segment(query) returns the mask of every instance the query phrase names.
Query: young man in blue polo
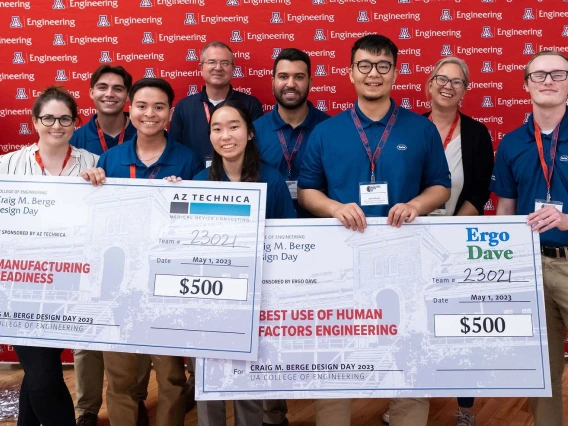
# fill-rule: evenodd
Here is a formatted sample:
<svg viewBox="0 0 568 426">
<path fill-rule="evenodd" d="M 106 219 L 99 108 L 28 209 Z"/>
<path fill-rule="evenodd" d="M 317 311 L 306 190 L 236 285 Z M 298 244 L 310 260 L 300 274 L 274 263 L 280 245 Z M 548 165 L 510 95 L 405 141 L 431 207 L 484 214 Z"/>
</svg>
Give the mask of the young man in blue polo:
<svg viewBox="0 0 568 426">
<path fill-rule="evenodd" d="M 201 163 L 190 149 L 174 141 L 165 130 L 170 121 L 174 92 L 170 84 L 162 79 L 146 78 L 138 81 L 133 85 L 129 93 L 130 103 L 130 117 L 137 130 L 136 137 L 104 153 L 100 158 L 96 168 L 85 171 L 81 176 L 96 185 L 103 184 L 106 177 L 129 178 L 160 179 L 173 176 L 186 180 L 190 180 L 203 169 Z M 137 354 L 113 352 L 104 352 L 104 363 L 108 382 L 107 399 L 109 419 L 112 425 L 136 426 L 138 415 L 138 402 L 131 391 L 136 388 L 137 378 L 137 367 L 143 355 Z M 159 387 L 157 421 L 157 426 L 183 426 L 185 413 L 186 378 L 183 358 L 171 356 L 151 356 Z"/>
<path fill-rule="evenodd" d="M 128 114 L 123 112 L 124 107 L 128 97 L 128 93 L 132 85 L 132 76 L 121 66 L 113 66 L 106 64 L 101 66 L 92 74 L 90 82 L 90 96 L 94 103 L 97 112 L 87 123 L 75 131 L 69 143 L 75 147 L 85 149 L 94 154 L 100 155 L 112 148 L 134 137 L 136 130 L 130 122 Z"/>
<path fill-rule="evenodd" d="M 257 142 L 263 161 L 280 171 L 282 175 L 286 180 L 296 208 L 300 217 L 306 217 L 306 211 L 297 208 L 297 182 L 299 174 L 301 161 L 306 148 L 308 139 L 315 126 L 329 118 L 329 115 L 315 108 L 311 102 L 307 100 L 312 83 L 310 57 L 304 52 L 295 48 L 288 48 L 281 51 L 274 63 L 273 68 L 272 86 L 273 94 L 277 102 L 272 111 L 262 116 L 254 122 Z"/>
<path fill-rule="evenodd" d="M 351 52 L 350 80 L 354 85 L 358 98 L 354 108 L 343 112 L 318 125 L 312 133 L 303 158 L 298 184 L 299 205 L 318 217 L 336 217 L 346 228 L 362 232 L 366 229 L 366 216 L 387 217 L 387 223 L 395 227 L 411 222 L 418 216 L 428 214 L 446 202 L 450 196 L 451 181 L 441 139 L 435 126 L 427 119 L 398 106 L 389 96 L 397 75 L 396 64 L 398 49 L 392 41 L 382 35 L 368 35 L 356 41 Z M 429 404 L 427 399 L 408 398 L 390 400 L 390 426 L 423 426 L 427 425 Z M 320 426 L 346 426 L 350 424 L 351 412 L 351 400 L 316 400 L 316 423 Z"/>
<path fill-rule="evenodd" d="M 528 223 L 534 231 L 540 233 L 545 304 L 552 389 L 552 398 L 532 398 L 531 402 L 536 426 L 563 426 L 562 376 L 565 364 L 564 353 L 564 337 L 568 322 L 568 231 L 568 217 L 565 205 L 568 201 L 568 116 L 566 104 L 568 93 L 568 58 L 560 53 L 549 51 L 542 51 L 533 56 L 526 65 L 524 78 L 526 90 L 531 96 L 533 111 L 524 125 L 504 136 L 498 148 L 492 181 L 490 189 L 499 196 L 497 215 L 528 215 Z"/>
<path fill-rule="evenodd" d="M 213 151 L 209 138 L 209 125 L 211 112 L 214 107 L 225 100 L 231 100 L 238 101 L 246 107 L 254 120 L 263 115 L 262 104 L 253 96 L 234 90 L 230 83 L 233 75 L 234 67 L 234 54 L 228 45 L 219 41 L 213 41 L 205 46 L 201 52 L 200 61 L 200 67 L 205 84 L 201 92 L 189 96 L 179 101 L 176 105 L 170 128 L 170 135 L 177 141 L 190 148 L 195 152 L 206 167 L 210 165 L 211 158 Z"/>
</svg>

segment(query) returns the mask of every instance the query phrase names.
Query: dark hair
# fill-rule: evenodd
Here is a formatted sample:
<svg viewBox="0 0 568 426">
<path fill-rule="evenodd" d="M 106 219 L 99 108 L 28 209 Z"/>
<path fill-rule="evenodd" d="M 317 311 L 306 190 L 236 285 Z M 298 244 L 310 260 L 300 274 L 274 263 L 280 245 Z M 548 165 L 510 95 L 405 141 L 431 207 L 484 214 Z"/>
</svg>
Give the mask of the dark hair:
<svg viewBox="0 0 568 426">
<path fill-rule="evenodd" d="M 358 39 L 353 46 L 351 52 L 351 64 L 353 64 L 356 51 L 359 50 L 363 50 L 372 54 L 389 54 L 393 56 L 393 60 L 394 66 L 396 66 L 398 53 L 398 48 L 390 39 L 384 36 L 376 34 L 371 34 Z"/>
<path fill-rule="evenodd" d="M 277 57 L 274 63 L 273 68 L 273 77 L 276 72 L 277 65 L 281 60 L 296 61 L 300 61 L 304 62 L 307 66 L 308 76 L 311 77 L 311 62 L 309 57 L 304 51 L 294 48 L 286 48 L 281 51 Z"/>
<path fill-rule="evenodd" d="M 39 118 L 41 111 L 46 103 L 53 100 L 62 102 L 70 109 L 73 120 L 77 120 L 78 116 L 78 109 L 76 101 L 70 93 L 60 86 L 49 86 L 40 94 L 34 103 L 32 109 L 32 117 Z"/>
<path fill-rule="evenodd" d="M 102 76 L 102 75 L 111 73 L 122 77 L 127 93 L 131 89 L 132 85 L 132 78 L 131 74 L 126 71 L 122 66 L 112 66 L 105 63 L 95 70 L 91 77 L 90 84 L 91 90 Z"/>
<path fill-rule="evenodd" d="M 537 58 L 541 56 L 558 56 L 562 58 L 568 62 L 568 57 L 563 54 L 562 53 L 550 50 L 544 50 L 537 53 L 530 58 L 525 68 L 524 73 L 524 77 L 525 83 L 528 79 L 529 77 L 529 68 L 533 61 Z"/>
<path fill-rule="evenodd" d="M 171 108 L 174 100 L 174 91 L 169 82 L 163 79 L 157 78 L 142 78 L 134 83 L 131 88 L 129 92 L 129 98 L 131 105 L 136 92 L 144 88 L 156 88 L 162 91 L 167 95 L 169 107 Z"/>
<path fill-rule="evenodd" d="M 247 142 L 244 154 L 244 159 L 241 174 L 240 182 L 258 182 L 260 178 L 260 170 L 261 158 L 254 136 L 255 132 L 251 116 L 247 108 L 240 103 L 236 101 L 227 100 L 217 105 L 213 110 L 211 114 L 211 119 L 216 111 L 224 107 L 229 107 L 235 109 L 239 114 L 243 120 L 246 126 L 247 134 L 253 133 L 253 138 Z M 209 173 L 209 180 L 216 181 L 222 181 L 224 173 L 222 156 L 213 150 L 213 155 L 212 162 Z"/>
</svg>

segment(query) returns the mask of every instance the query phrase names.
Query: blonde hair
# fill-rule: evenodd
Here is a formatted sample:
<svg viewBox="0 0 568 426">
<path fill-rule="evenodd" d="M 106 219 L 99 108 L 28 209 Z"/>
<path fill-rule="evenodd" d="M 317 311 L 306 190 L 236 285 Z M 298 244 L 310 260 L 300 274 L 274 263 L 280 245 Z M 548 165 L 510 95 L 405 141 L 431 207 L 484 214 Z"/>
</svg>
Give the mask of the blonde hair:
<svg viewBox="0 0 568 426">
<path fill-rule="evenodd" d="M 427 97 L 429 94 L 429 90 L 428 92 L 429 85 L 437 74 L 441 67 L 447 64 L 454 64 L 459 66 L 461 70 L 464 77 L 464 86 L 466 90 L 469 84 L 469 69 L 465 61 L 461 59 L 456 57 L 451 56 L 440 59 L 435 65 L 427 81 L 427 84 L 425 88 Z"/>
</svg>

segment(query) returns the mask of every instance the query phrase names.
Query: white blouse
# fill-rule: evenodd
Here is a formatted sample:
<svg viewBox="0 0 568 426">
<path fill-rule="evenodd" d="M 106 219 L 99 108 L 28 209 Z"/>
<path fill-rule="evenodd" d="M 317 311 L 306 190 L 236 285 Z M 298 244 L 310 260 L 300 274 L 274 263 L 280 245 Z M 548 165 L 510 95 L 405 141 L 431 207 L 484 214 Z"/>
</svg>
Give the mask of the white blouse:
<svg viewBox="0 0 568 426">
<path fill-rule="evenodd" d="M 42 171 L 39 165 L 36 161 L 35 152 L 39 150 L 37 143 L 24 147 L 19 150 L 8 153 L 0 156 L 0 174 L 21 175 L 43 175 Z M 83 149 L 79 149 L 72 146 L 71 158 L 75 158 L 75 164 L 63 172 L 60 176 L 79 176 L 82 171 L 95 167 L 97 163 L 99 156 L 91 153 Z M 46 169 L 45 175 L 50 175 Z"/>
<path fill-rule="evenodd" d="M 445 152 L 451 176 L 451 198 L 446 202 L 445 207 L 446 210 L 445 215 L 450 216 L 454 215 L 458 199 L 463 189 L 464 179 L 462 152 L 461 135 L 459 135 L 451 140 L 447 146 Z"/>
</svg>

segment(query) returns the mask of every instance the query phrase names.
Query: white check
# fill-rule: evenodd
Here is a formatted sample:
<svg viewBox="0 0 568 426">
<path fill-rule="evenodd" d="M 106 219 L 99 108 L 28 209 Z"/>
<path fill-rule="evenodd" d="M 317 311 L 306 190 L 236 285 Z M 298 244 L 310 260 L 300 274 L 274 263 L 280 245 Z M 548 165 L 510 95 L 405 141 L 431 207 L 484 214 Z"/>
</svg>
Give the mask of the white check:
<svg viewBox="0 0 568 426">
<path fill-rule="evenodd" d="M 80 179 L 62 178 L 0 176 L 0 343 L 187 356 L 196 355 L 256 361 L 265 207 L 266 184 L 239 184 L 220 182 L 182 182 L 173 184 L 160 180 L 109 179 L 102 187 L 96 188 Z"/>
</svg>

